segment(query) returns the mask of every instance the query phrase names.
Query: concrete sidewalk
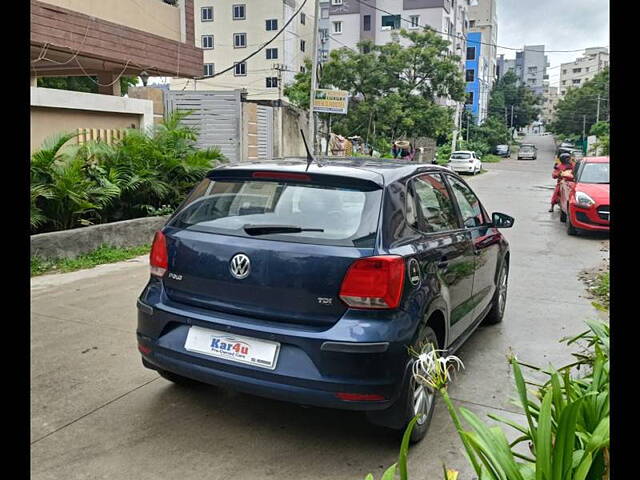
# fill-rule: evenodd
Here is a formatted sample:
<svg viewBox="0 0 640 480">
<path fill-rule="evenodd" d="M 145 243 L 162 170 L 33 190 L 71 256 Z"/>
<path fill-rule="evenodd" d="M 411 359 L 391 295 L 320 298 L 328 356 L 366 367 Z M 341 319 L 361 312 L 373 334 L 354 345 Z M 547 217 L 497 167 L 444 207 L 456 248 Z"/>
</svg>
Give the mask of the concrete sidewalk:
<svg viewBox="0 0 640 480">
<path fill-rule="evenodd" d="M 189 389 L 175 386 L 142 367 L 136 345 L 136 299 L 149 277 L 145 256 L 118 264 L 106 265 L 85 271 L 37 277 L 32 280 L 32 433 L 32 479 L 235 479 L 362 479 L 370 471 L 378 479 L 385 468 L 396 461 L 400 441 L 366 422 L 364 416 L 348 412 L 302 407 L 206 386 Z M 538 364 L 560 364 L 570 358 L 568 349 L 557 341 L 563 336 L 583 331 L 583 319 L 598 317 L 577 275 L 582 269 L 596 267 L 608 254 L 606 237 L 568 236 L 556 213 L 546 213 L 554 182 L 551 177 L 553 147 L 551 137 L 529 137 L 524 140 L 539 143 L 538 161 L 509 160 L 483 166 L 490 172 L 468 179 L 489 211 L 500 211 L 517 217 L 515 227 L 504 232 L 510 243 L 512 261 L 506 314 L 503 324 L 479 329 L 458 353 L 466 365 L 449 390 L 458 406 L 464 406 L 485 418 L 489 412 L 524 421 L 509 401 L 515 391 L 505 355 L 511 348 L 522 360 Z M 410 451 L 409 466 L 411 479 L 442 479 L 442 464 L 461 470 L 461 478 L 472 478 L 462 447 L 447 412 L 440 401 L 427 438 Z"/>
</svg>

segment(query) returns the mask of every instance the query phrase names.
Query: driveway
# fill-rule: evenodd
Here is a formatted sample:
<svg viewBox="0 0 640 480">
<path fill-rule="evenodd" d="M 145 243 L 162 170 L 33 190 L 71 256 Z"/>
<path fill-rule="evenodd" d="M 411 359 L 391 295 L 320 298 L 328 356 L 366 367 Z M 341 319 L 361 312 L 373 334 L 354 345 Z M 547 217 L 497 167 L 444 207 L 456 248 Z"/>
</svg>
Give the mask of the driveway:
<svg viewBox="0 0 640 480">
<path fill-rule="evenodd" d="M 369 425 L 361 414 L 297 406 L 207 386 L 188 388 L 175 386 L 142 367 L 135 340 L 136 315 L 135 302 L 149 275 L 145 257 L 81 272 L 39 277 L 32 280 L 31 357 L 32 427 L 31 463 L 33 479 L 235 479 L 362 479 L 369 471 L 379 478 L 383 469 L 395 462 L 400 442 L 385 431 Z M 569 360 L 568 350 L 557 341 L 562 337 L 583 330 L 583 319 L 597 317 L 577 276 L 580 271 L 598 265 L 608 254 L 608 239 L 591 236 L 569 237 L 556 214 L 547 213 L 554 182 L 551 178 L 554 147 L 551 136 L 530 136 L 523 140 L 540 146 L 537 161 L 508 160 L 484 166 L 489 172 L 468 179 L 488 210 L 509 213 L 517 219 L 514 228 L 504 231 L 511 245 L 511 269 L 507 307 L 503 324 L 479 329 L 458 353 L 466 366 L 449 389 L 455 403 L 483 416 L 490 412 L 519 420 L 518 410 L 508 402 L 514 393 L 506 355 L 511 348 L 521 360 L 539 364 Z M 442 479 L 442 463 L 462 471 L 461 478 L 471 478 L 463 450 L 447 412 L 440 401 L 427 438 L 410 450 L 409 467 L 411 478 Z"/>
</svg>

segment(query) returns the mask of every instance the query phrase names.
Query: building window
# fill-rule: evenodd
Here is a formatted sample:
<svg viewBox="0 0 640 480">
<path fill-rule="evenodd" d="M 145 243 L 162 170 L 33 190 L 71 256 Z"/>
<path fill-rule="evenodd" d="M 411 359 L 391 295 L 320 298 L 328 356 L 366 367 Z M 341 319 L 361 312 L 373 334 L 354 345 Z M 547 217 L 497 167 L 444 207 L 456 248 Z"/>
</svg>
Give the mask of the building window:
<svg viewBox="0 0 640 480">
<path fill-rule="evenodd" d="M 566 80 L 562 80 L 562 85 L 566 85 Z"/>
<path fill-rule="evenodd" d="M 465 102 L 466 105 L 472 105 L 474 100 L 474 93 L 472 92 L 467 92 L 467 96 Z"/>
<path fill-rule="evenodd" d="M 210 7 L 202 7 L 201 10 L 201 21 L 213 21 L 213 7 L 209 6 Z"/>
<path fill-rule="evenodd" d="M 321 11 L 321 18 L 325 19 L 329 18 L 329 9 L 327 8 L 322 8 Z"/>
<path fill-rule="evenodd" d="M 266 30 L 269 31 L 273 31 L 278 30 L 278 20 L 276 19 L 270 19 L 266 20 Z"/>
<path fill-rule="evenodd" d="M 586 72 L 589 72 L 590 71 L 590 67 L 586 67 Z"/>
<path fill-rule="evenodd" d="M 469 20 L 469 28 L 474 28 L 475 26 L 476 21 L 474 20 Z"/>
<path fill-rule="evenodd" d="M 324 28 L 320 28 L 322 29 L 319 29 L 320 37 L 321 42 L 325 42 L 328 40 L 329 32 L 328 34 L 328 29 Z"/>
<path fill-rule="evenodd" d="M 301 13 L 300 16 L 300 20 L 301 24 L 305 24 L 306 22 L 306 17 L 305 13 Z"/>
<path fill-rule="evenodd" d="M 241 20 L 246 19 L 245 4 L 240 4 L 242 5 L 233 5 L 233 19 L 236 20 Z"/>
<path fill-rule="evenodd" d="M 214 64 L 212 63 L 205 63 L 204 66 L 204 72 L 203 76 L 206 77 L 210 77 L 214 75 Z"/>
<path fill-rule="evenodd" d="M 246 62 L 241 62 L 239 63 L 235 63 L 234 66 L 234 75 L 237 76 L 244 76 L 247 74 L 246 69 Z"/>
<path fill-rule="evenodd" d="M 266 51 L 266 59 L 278 59 L 278 49 L 276 48 L 267 48 Z"/>
<path fill-rule="evenodd" d="M 572 83 L 575 85 L 579 84 L 581 83 L 581 79 L 574 79 L 573 81 L 572 79 Z"/>
<path fill-rule="evenodd" d="M 343 0 L 332 0 L 332 5 L 334 5 L 338 6 L 343 5 Z"/>
<path fill-rule="evenodd" d="M 247 46 L 246 41 L 246 33 L 235 33 L 233 38 L 234 40 L 234 48 L 244 48 Z"/>
<path fill-rule="evenodd" d="M 567 72 L 566 68 L 565 70 L 564 68 L 562 71 L 562 74 L 566 74 Z"/>
<path fill-rule="evenodd" d="M 466 54 L 466 60 L 475 60 L 475 52 L 476 48 L 474 47 L 467 47 Z"/>
<path fill-rule="evenodd" d="M 278 86 L 278 78 L 276 77 L 267 77 L 266 80 L 266 87 L 269 88 L 277 88 Z"/>
<path fill-rule="evenodd" d="M 419 28 L 420 24 L 420 16 L 418 15 L 412 15 L 409 17 L 410 21 L 410 28 Z"/>
<path fill-rule="evenodd" d="M 331 23 L 333 23 L 333 33 L 337 34 L 341 34 L 342 32 L 342 21 L 336 21 Z"/>
<path fill-rule="evenodd" d="M 364 15 L 363 18 L 363 31 L 370 31 L 371 29 L 371 15 Z"/>
<path fill-rule="evenodd" d="M 300 68 L 300 72 L 303 73 L 305 73 L 306 70 L 304 66 L 301 66 Z"/>
<path fill-rule="evenodd" d="M 381 18 L 381 24 L 382 30 L 394 30 L 400 28 L 400 15 L 383 15 Z"/>
<path fill-rule="evenodd" d="M 473 82 L 475 78 L 474 73 L 475 73 L 473 69 L 467 69 L 465 73 L 465 78 L 467 82 Z"/>
<path fill-rule="evenodd" d="M 301 52 L 305 52 L 306 42 L 305 40 L 300 40 L 300 48 Z"/>
<path fill-rule="evenodd" d="M 213 35 L 202 35 L 201 38 L 202 49 L 213 49 L 214 47 L 214 39 Z"/>
<path fill-rule="evenodd" d="M 579 73 L 581 72 L 581 68 L 574 68 L 573 71 L 573 73 Z"/>
</svg>

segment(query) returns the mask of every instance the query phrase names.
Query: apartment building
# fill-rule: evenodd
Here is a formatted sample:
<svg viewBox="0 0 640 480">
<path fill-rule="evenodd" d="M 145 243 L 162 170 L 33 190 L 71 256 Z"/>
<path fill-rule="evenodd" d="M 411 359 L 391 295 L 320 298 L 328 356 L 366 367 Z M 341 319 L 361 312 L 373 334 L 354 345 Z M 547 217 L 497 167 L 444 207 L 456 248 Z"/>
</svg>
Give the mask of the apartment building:
<svg viewBox="0 0 640 480">
<path fill-rule="evenodd" d="M 560 95 L 563 96 L 569 88 L 575 87 L 579 87 L 585 82 L 591 79 L 609 65 L 609 53 L 607 48 L 603 47 L 586 48 L 584 55 L 571 62 L 561 64 L 560 81 Z"/>
<path fill-rule="evenodd" d="M 480 32 L 470 32 L 467 36 L 467 43 L 465 67 L 466 95 L 465 108 L 472 113 L 475 121 L 478 124 L 482 123 L 487 117 L 489 95 L 492 87 L 493 77 L 491 73 L 492 68 L 491 63 L 484 52 L 488 49 L 483 40 L 483 34 Z"/>
<path fill-rule="evenodd" d="M 477 123 L 482 123 L 487 116 L 489 95 L 496 79 L 497 63 L 497 12 L 495 0 L 470 0 L 469 5 L 469 31 L 467 39 L 465 74 L 467 98 L 466 103 L 466 108 L 471 110 Z"/>
<path fill-rule="evenodd" d="M 427 25 L 439 32 L 441 36 L 450 42 L 449 53 L 461 56 L 460 69 L 464 73 L 466 45 L 465 37 L 468 31 L 468 11 L 470 0 L 331 0 L 329 13 L 330 27 L 330 50 L 346 47 L 355 49 L 361 40 L 370 40 L 379 46 L 395 40 L 406 46 L 410 41 L 399 37 L 399 29 L 418 30 Z M 438 104 L 456 108 L 457 112 L 454 118 L 455 124 L 459 125 L 460 104 L 446 98 L 439 98 Z"/>
<path fill-rule="evenodd" d="M 559 91 L 558 87 L 550 86 L 545 86 L 543 93 L 543 97 L 542 106 L 540 114 L 540 120 L 545 124 L 552 122 L 555 116 L 555 108 L 560 99 Z"/>
<path fill-rule="evenodd" d="M 504 59 L 505 71 L 513 71 L 518 79 L 518 84 L 527 86 L 535 93 L 539 95 L 543 95 L 545 89 L 548 85 L 548 78 L 547 69 L 550 65 L 547 57 L 544 53 L 545 49 L 545 45 L 533 45 L 524 47 L 523 51 L 517 51 L 515 59 Z"/>
<path fill-rule="evenodd" d="M 294 81 L 295 74 L 304 69 L 304 59 L 313 57 L 313 38 L 315 3 L 309 0 L 295 16 L 303 2 L 299 0 L 263 0 L 256 2 L 237 0 L 194 0 L 195 8 L 194 23 L 195 45 L 203 50 L 204 55 L 202 77 L 195 79 L 172 79 L 170 89 L 175 90 L 225 90 L 246 88 L 248 100 L 278 100 L 283 98 L 282 90 L 285 85 Z M 276 35 L 282 28 L 284 32 L 253 57 L 246 59 L 253 52 Z"/>
</svg>

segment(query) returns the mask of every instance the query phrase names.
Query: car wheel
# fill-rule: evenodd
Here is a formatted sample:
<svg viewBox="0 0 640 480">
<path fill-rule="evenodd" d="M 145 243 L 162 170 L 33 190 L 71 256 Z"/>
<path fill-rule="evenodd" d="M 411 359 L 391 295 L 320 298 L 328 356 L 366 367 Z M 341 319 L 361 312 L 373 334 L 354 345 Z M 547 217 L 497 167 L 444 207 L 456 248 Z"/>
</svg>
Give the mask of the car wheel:
<svg viewBox="0 0 640 480">
<path fill-rule="evenodd" d="M 422 415 L 415 424 L 410 437 L 410 443 L 416 443 L 424 438 L 429 428 L 435 407 L 437 393 L 419 384 L 413 379 L 412 370 L 414 358 L 410 357 L 408 361 L 407 372 L 402 391 L 397 400 L 390 408 L 383 411 L 376 411 L 368 412 L 367 416 L 371 423 L 392 428 L 400 436 L 404 435 L 407 425 L 418 413 Z M 431 344 L 439 348 L 437 337 L 434 330 L 423 323 L 421 329 L 412 347 L 417 352 L 422 346 Z"/>
<path fill-rule="evenodd" d="M 567 215 L 561 208 L 560 211 L 560 221 L 563 223 L 565 223 L 567 219 Z"/>
<path fill-rule="evenodd" d="M 165 370 L 158 370 L 159 375 L 167 380 L 179 385 L 187 386 L 191 386 L 199 384 L 197 381 Z"/>
<path fill-rule="evenodd" d="M 506 305 L 508 282 L 508 264 L 505 259 L 501 268 L 496 287 L 496 291 L 492 302 L 492 306 L 489 312 L 483 320 L 483 324 L 488 325 L 498 324 L 498 323 L 502 322 Z"/>
<path fill-rule="evenodd" d="M 566 224 L 567 226 L 567 234 L 571 236 L 574 236 L 578 234 L 578 230 L 572 224 L 570 216 L 567 216 Z"/>
</svg>

